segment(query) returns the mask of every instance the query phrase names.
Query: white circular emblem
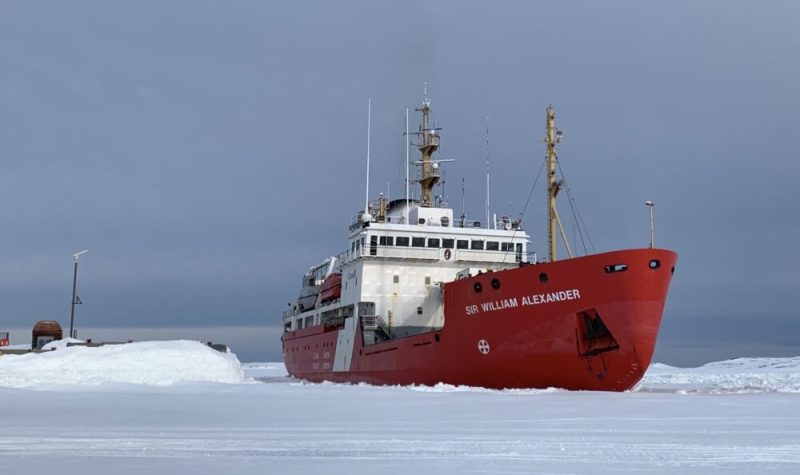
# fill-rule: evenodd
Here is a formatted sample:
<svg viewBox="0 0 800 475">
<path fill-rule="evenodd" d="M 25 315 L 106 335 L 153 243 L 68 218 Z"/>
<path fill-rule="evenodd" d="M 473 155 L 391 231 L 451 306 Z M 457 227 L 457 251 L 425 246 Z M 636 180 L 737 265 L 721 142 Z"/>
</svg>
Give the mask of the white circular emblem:
<svg viewBox="0 0 800 475">
<path fill-rule="evenodd" d="M 490 346 L 488 341 L 484 339 L 480 339 L 478 343 L 478 351 L 483 354 L 485 355 L 489 353 L 490 351 Z"/>
</svg>

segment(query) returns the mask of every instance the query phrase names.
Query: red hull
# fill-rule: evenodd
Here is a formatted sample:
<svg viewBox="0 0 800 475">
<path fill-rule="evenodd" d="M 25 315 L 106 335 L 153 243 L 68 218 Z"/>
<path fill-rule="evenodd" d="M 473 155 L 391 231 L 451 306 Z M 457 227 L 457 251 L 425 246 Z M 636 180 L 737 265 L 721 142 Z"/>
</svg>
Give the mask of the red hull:
<svg viewBox="0 0 800 475">
<path fill-rule="evenodd" d="M 629 389 L 639 381 L 650 364 L 677 255 L 671 251 L 655 249 L 637 249 L 600 254 L 488 273 L 448 283 L 444 286 L 445 326 L 438 330 L 364 346 L 360 327 L 356 325 L 351 354 L 336 355 L 337 341 L 343 328 L 327 328 L 321 325 L 285 333 L 282 339 L 287 370 L 293 376 L 311 381 L 360 382 L 395 385 L 444 383 L 499 388 L 535 388 L 556 387 L 570 389 L 623 391 Z M 480 282 L 480 293 L 474 287 Z M 657 260 L 659 267 L 650 268 Z"/>
</svg>

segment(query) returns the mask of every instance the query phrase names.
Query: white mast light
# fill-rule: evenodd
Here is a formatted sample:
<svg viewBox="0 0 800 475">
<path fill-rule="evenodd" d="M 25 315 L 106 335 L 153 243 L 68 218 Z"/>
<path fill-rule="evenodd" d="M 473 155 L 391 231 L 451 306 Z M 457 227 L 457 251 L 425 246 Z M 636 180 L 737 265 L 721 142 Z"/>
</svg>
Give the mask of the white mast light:
<svg viewBox="0 0 800 475">
<path fill-rule="evenodd" d="M 655 204 L 652 200 L 648 200 L 644 203 L 648 208 L 649 212 L 649 216 L 650 238 L 649 247 L 654 249 L 654 232 L 653 213 L 653 209 Z"/>
</svg>

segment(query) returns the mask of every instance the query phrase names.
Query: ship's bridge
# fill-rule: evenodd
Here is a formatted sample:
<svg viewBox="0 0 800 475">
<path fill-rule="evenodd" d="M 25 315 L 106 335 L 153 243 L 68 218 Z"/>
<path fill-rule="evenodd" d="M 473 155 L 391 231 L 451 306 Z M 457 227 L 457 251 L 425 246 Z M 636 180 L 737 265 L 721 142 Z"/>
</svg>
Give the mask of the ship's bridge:
<svg viewBox="0 0 800 475">
<path fill-rule="evenodd" d="M 529 236 L 521 227 L 519 221 L 504 217 L 484 228 L 480 222 L 467 220 L 463 217 L 454 220 L 452 208 L 419 207 L 413 202 L 406 204 L 406 200 L 395 200 L 387 205 L 379 206 L 375 215 L 366 215 L 361 211 L 350 226 L 349 249 L 337 256 L 338 262 L 342 263 L 361 258 L 413 259 L 426 261 L 490 263 L 510 265 L 528 261 Z"/>
</svg>

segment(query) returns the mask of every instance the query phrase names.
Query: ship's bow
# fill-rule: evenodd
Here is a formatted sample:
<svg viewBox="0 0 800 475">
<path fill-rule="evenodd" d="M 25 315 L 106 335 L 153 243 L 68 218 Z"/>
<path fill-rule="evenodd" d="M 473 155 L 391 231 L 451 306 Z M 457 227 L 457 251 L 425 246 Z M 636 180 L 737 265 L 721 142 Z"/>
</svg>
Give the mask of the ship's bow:
<svg viewBox="0 0 800 475">
<path fill-rule="evenodd" d="M 448 323 L 467 348 L 478 348 L 462 355 L 465 384 L 473 383 L 497 387 L 557 387 L 572 389 L 620 391 L 630 389 L 642 378 L 652 359 L 669 286 L 677 258 L 674 252 L 657 249 L 635 249 L 618 251 L 489 273 L 449 284 L 447 290 L 448 307 L 455 310 L 448 313 Z M 480 342 L 486 342 L 482 352 Z"/>
</svg>

